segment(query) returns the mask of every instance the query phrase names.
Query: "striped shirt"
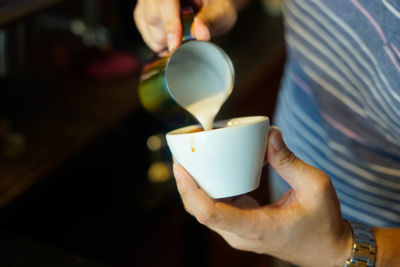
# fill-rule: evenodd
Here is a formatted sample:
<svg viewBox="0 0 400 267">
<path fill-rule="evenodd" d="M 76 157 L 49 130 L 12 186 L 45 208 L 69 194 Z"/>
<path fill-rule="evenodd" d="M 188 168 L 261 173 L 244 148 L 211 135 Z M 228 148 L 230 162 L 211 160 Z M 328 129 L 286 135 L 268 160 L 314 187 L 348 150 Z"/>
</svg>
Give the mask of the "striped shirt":
<svg viewBox="0 0 400 267">
<path fill-rule="evenodd" d="M 286 0 L 283 9 L 288 57 L 274 118 L 274 122 L 282 131 L 286 144 L 302 160 L 326 172 L 332 180 L 341 203 L 342 214 L 344 218 L 363 222 L 375 226 L 400 226 L 400 0 L 394 0 Z M 271 174 L 271 183 L 281 194 L 288 189 L 288 185 L 275 174 Z"/>
</svg>

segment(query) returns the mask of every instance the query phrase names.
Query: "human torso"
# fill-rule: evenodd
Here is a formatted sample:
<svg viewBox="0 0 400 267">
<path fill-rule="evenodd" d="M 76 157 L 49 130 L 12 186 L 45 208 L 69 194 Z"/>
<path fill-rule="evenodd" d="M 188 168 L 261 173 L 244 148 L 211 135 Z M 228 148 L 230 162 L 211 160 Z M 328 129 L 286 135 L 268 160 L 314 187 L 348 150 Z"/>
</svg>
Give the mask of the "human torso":
<svg viewBox="0 0 400 267">
<path fill-rule="evenodd" d="M 274 122 L 282 129 L 286 143 L 302 159 L 328 173 L 334 184 L 341 202 L 342 211 L 345 217 L 364 221 L 372 225 L 389 226 L 400 225 L 400 2 L 393 0 L 370 1 L 352 0 L 320 1 L 287 0 L 284 7 L 285 35 L 288 53 L 288 58 Z"/>
</svg>

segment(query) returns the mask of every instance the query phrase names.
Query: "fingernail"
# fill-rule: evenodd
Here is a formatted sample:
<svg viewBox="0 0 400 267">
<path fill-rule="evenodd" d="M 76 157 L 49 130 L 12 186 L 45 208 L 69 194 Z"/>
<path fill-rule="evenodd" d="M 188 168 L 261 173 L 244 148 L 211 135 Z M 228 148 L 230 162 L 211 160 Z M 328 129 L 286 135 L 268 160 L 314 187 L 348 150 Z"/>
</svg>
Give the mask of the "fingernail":
<svg viewBox="0 0 400 267">
<path fill-rule="evenodd" d="M 284 145 L 282 136 L 281 131 L 277 128 L 274 127 L 273 132 L 271 138 L 271 143 L 274 150 L 278 151 L 282 149 Z"/>
<path fill-rule="evenodd" d="M 173 51 L 177 48 L 178 44 L 178 41 L 176 37 L 177 36 L 171 33 L 167 35 L 167 41 L 168 49 L 171 53 Z"/>
<path fill-rule="evenodd" d="M 158 53 L 158 56 L 161 57 L 166 57 L 170 55 L 170 54 L 169 50 L 163 50 L 162 52 Z"/>
</svg>

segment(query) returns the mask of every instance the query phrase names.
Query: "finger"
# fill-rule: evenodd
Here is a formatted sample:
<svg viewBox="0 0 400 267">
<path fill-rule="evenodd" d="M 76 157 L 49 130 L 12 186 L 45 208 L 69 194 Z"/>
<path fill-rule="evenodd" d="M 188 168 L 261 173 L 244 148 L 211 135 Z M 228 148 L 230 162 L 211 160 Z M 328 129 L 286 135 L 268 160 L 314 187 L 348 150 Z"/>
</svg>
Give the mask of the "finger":
<svg viewBox="0 0 400 267">
<path fill-rule="evenodd" d="M 167 42 L 165 34 L 162 28 L 150 25 L 147 25 L 147 31 L 149 34 L 149 38 L 151 39 L 151 43 L 153 47 L 157 48 L 157 50 L 154 50 L 158 52 L 166 48 Z"/>
<path fill-rule="evenodd" d="M 203 4 L 199 12 L 196 14 L 196 18 L 198 18 L 200 23 L 199 25 L 205 34 L 207 29 L 210 35 L 216 36 L 227 32 L 235 23 L 237 19 L 237 12 L 234 7 L 231 1 L 212 1 Z M 195 34 L 197 30 L 195 27 Z M 203 33 L 198 33 L 201 35 Z"/>
<path fill-rule="evenodd" d="M 283 140 L 281 131 L 276 127 L 271 127 L 269 134 L 269 137 L 267 151 L 267 158 L 270 165 L 295 191 L 299 191 L 313 193 L 318 186 L 327 179 L 329 179 L 326 174 L 297 158 L 294 153 L 287 148 Z"/>
<path fill-rule="evenodd" d="M 159 6 L 158 0 L 145 0 L 146 2 L 146 6 L 145 15 L 147 24 L 146 24 L 149 35 L 153 44 L 163 48 L 167 47 L 166 32 L 165 34 L 164 24 L 162 18 L 162 11 Z"/>
<path fill-rule="evenodd" d="M 146 0 L 144 1 L 139 1 L 135 8 L 134 13 L 134 20 L 138 30 L 141 34 L 143 40 L 146 44 L 150 48 L 154 51 L 160 52 L 166 45 L 165 36 L 163 32 L 159 32 L 163 28 L 161 19 L 158 14 L 158 9 L 154 5 L 153 0 Z M 157 27 L 159 30 L 155 30 Z"/>
<path fill-rule="evenodd" d="M 210 210 L 214 208 L 214 201 L 201 189 L 198 186 L 194 179 L 189 175 L 185 169 L 181 167 L 178 163 L 174 162 L 173 166 L 173 170 L 177 185 L 178 190 L 183 202 L 186 209 L 189 213 L 196 217 L 203 217 Z"/>
<path fill-rule="evenodd" d="M 162 35 L 161 36 L 154 31 L 155 30 L 150 28 L 152 27 L 145 25 L 143 27 L 144 30 L 140 30 L 143 40 L 150 49 L 156 52 L 160 52 L 165 49 L 166 45 L 165 44 L 166 42 Z"/>
<path fill-rule="evenodd" d="M 241 196 L 230 197 L 228 198 L 218 199 L 219 202 L 221 202 L 243 209 L 249 209 L 256 208 L 260 206 L 258 202 L 252 197 L 248 195 L 239 195 Z"/>
<path fill-rule="evenodd" d="M 179 193 L 180 193 L 182 200 L 189 213 L 196 217 L 199 222 L 209 227 L 245 236 L 255 237 L 260 231 L 260 227 L 263 227 L 266 223 L 264 215 L 266 215 L 259 210 L 255 209 L 250 210 L 238 208 L 222 202 L 216 202 L 209 197 L 202 189 L 198 187 L 196 183 L 187 171 L 176 162 L 174 165 L 174 174 L 176 178 Z"/>
<path fill-rule="evenodd" d="M 210 40 L 210 33 L 209 29 L 204 20 L 199 17 L 195 17 L 193 24 L 193 28 L 195 36 L 197 40 L 208 41 Z"/>
<path fill-rule="evenodd" d="M 255 244 L 259 245 L 253 241 L 240 236 L 233 233 L 228 232 L 210 227 L 209 228 L 218 234 L 232 247 L 239 250 L 255 252 L 259 250 L 260 249 L 253 244 Z"/>
<path fill-rule="evenodd" d="M 180 45 L 182 37 L 182 28 L 180 16 L 180 2 L 177 0 L 170 1 L 162 0 L 157 0 L 159 9 L 161 16 L 166 36 L 167 43 L 169 51 L 173 51 Z"/>
<path fill-rule="evenodd" d="M 160 11 L 157 0 L 142 0 L 143 4 L 143 17 L 146 23 L 146 24 L 160 27 L 161 29 L 163 25 Z"/>
</svg>

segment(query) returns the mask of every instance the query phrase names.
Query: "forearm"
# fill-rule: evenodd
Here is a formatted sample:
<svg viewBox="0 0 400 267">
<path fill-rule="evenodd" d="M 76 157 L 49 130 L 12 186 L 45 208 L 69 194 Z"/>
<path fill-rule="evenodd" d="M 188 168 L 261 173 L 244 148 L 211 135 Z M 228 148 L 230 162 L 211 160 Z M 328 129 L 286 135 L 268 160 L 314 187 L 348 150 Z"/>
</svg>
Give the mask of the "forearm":
<svg viewBox="0 0 400 267">
<path fill-rule="evenodd" d="M 376 242 L 377 253 L 376 258 L 376 267 L 388 267 L 397 266 L 400 262 L 400 228 L 374 228 L 372 230 L 375 236 Z"/>
</svg>

